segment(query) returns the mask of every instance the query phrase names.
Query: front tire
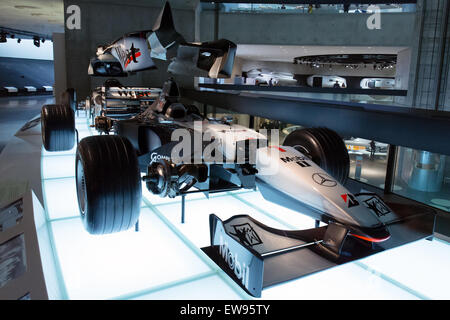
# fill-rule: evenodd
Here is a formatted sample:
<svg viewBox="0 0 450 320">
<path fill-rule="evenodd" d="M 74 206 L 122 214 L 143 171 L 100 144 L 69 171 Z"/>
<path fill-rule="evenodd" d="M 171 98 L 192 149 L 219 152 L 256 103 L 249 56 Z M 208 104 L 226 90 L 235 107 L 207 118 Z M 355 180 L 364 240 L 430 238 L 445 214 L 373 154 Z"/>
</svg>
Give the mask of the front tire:
<svg viewBox="0 0 450 320">
<path fill-rule="evenodd" d="M 310 158 L 314 162 L 343 185 L 346 183 L 349 174 L 350 162 L 347 149 L 341 137 L 335 132 L 327 128 L 306 128 L 293 131 L 285 138 L 283 145 L 292 146 Z"/>
<path fill-rule="evenodd" d="M 139 217 L 142 193 L 141 189 L 140 172 L 136 153 L 128 139 L 115 135 L 108 136 L 92 136 L 82 139 L 78 146 L 76 156 L 76 183 L 78 202 L 82 220 L 86 230 L 92 234 L 109 234 L 126 230 L 135 225 Z"/>
</svg>

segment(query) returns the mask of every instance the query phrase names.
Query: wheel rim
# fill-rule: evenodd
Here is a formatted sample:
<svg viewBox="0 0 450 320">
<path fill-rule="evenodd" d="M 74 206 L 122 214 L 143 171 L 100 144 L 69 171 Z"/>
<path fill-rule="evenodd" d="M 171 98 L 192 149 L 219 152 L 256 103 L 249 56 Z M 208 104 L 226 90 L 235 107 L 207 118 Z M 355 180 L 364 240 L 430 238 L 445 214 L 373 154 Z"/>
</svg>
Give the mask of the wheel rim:
<svg viewBox="0 0 450 320">
<path fill-rule="evenodd" d="M 78 202 L 80 210 L 81 215 L 84 216 L 85 212 L 86 196 L 86 183 L 83 166 L 81 160 L 77 160 L 76 175 L 76 183 Z"/>
</svg>

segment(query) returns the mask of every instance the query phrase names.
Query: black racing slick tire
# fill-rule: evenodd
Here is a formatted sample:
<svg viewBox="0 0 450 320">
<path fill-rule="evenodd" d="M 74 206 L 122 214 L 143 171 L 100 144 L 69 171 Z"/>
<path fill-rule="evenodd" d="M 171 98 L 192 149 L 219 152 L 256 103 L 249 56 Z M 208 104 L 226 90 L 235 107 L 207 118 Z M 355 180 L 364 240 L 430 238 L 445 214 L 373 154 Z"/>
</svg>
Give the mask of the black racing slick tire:
<svg viewBox="0 0 450 320">
<path fill-rule="evenodd" d="M 126 230 L 135 225 L 139 217 L 142 194 L 141 188 L 140 173 L 136 152 L 128 139 L 115 135 L 105 135 L 103 136 L 92 136 L 82 139 L 78 145 L 76 155 L 76 184 L 79 208 L 84 227 L 91 234 L 109 234 Z"/>
<path fill-rule="evenodd" d="M 295 147 L 299 151 L 306 155 L 314 162 L 343 185 L 346 183 L 349 174 L 350 162 L 347 149 L 341 137 L 335 132 L 327 128 L 305 128 L 292 131 L 285 139 L 283 145 Z"/>
<path fill-rule="evenodd" d="M 71 149 L 74 147 L 75 139 L 75 118 L 74 111 L 67 105 L 44 105 L 41 110 L 41 127 L 42 139 L 45 150 L 50 151 L 66 151 Z"/>
</svg>

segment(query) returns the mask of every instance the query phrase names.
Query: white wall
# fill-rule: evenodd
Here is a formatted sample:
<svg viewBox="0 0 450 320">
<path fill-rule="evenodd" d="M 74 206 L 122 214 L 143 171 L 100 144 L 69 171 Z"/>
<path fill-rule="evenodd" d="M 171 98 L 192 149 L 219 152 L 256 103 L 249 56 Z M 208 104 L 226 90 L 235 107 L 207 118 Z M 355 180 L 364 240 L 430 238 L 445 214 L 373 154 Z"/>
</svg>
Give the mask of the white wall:
<svg viewBox="0 0 450 320">
<path fill-rule="evenodd" d="M 50 40 L 46 40 L 45 43 L 41 43 L 39 48 L 33 45 L 33 40 L 29 39 L 22 39 L 20 43 L 17 43 L 17 39 L 12 39 L 8 38 L 6 43 L 0 43 L 0 57 L 23 58 L 30 59 L 53 60 L 53 44 Z"/>
</svg>

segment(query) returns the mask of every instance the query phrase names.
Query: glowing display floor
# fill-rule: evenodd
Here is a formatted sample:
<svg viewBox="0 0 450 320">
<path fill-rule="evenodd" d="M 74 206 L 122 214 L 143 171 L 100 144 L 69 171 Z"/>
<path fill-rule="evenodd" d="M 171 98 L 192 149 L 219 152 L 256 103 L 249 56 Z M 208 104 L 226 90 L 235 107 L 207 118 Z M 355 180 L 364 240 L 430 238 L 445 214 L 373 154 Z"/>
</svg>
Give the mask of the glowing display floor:
<svg viewBox="0 0 450 320">
<path fill-rule="evenodd" d="M 252 299 L 199 249 L 209 244 L 209 214 L 214 213 L 223 220 L 238 214 L 247 214 L 267 225 L 282 229 L 299 229 L 312 228 L 315 222 L 308 217 L 266 201 L 258 192 L 251 191 L 229 192 L 214 195 L 207 200 L 203 194 L 186 196 L 186 222 L 181 224 L 181 199 L 160 198 L 149 193 L 143 184 L 143 199 L 140 220 L 140 232 L 131 230 L 117 234 L 102 236 L 92 236 L 85 231 L 80 221 L 76 197 L 74 173 L 75 149 L 67 152 L 49 153 L 42 149 L 41 170 L 44 202 L 52 252 L 62 299 Z M 422 240 L 354 262 L 266 289 L 262 294 L 262 299 L 449 299 L 450 244 L 438 239 L 432 241 Z M 95 133 L 88 127 L 87 118 L 77 117 L 76 124 L 81 138 Z"/>
</svg>

